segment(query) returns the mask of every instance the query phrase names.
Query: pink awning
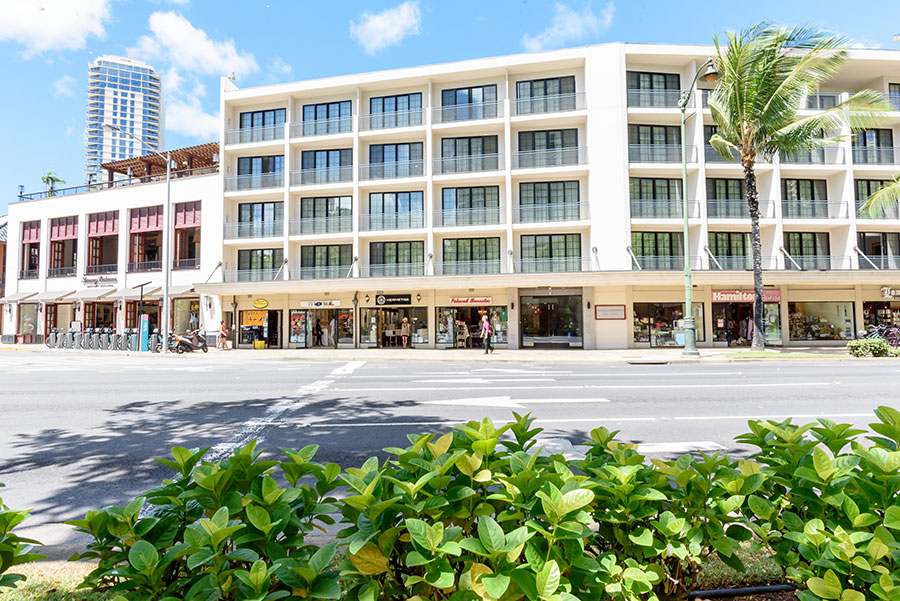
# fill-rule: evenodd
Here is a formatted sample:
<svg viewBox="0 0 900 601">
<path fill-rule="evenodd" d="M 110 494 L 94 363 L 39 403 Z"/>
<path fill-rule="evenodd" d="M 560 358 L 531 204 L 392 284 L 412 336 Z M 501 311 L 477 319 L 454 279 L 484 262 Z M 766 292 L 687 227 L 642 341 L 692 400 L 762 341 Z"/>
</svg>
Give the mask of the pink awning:
<svg viewBox="0 0 900 601">
<path fill-rule="evenodd" d="M 131 216 L 130 233 L 139 233 L 155 231 L 159 231 L 163 229 L 163 205 L 131 209 Z"/>
</svg>

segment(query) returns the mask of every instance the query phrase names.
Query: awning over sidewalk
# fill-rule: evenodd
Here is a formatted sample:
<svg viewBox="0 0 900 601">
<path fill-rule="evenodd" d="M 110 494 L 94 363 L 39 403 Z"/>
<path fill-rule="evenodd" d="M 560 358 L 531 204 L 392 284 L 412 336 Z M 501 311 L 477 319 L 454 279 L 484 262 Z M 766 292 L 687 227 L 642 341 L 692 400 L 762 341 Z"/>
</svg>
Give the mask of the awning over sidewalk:
<svg viewBox="0 0 900 601">
<path fill-rule="evenodd" d="M 9 304 L 13 303 L 20 302 L 26 299 L 29 299 L 38 293 L 32 292 L 19 292 L 21 293 L 16 293 L 3 297 L 0 302 Z"/>
<path fill-rule="evenodd" d="M 88 288 L 78 291 L 75 295 L 80 301 L 95 301 L 103 298 L 115 292 L 115 288 Z"/>
<path fill-rule="evenodd" d="M 126 288 L 118 290 L 109 297 L 129 301 L 137 301 L 141 299 L 141 295 L 140 288 Z M 160 293 L 161 287 L 154 285 L 152 286 L 144 286 L 143 300 L 157 300 L 161 297 Z"/>
<path fill-rule="evenodd" d="M 169 286 L 169 297 L 176 297 L 188 295 L 191 296 L 195 296 L 194 289 L 194 285 L 181 285 L 177 286 Z"/>
<path fill-rule="evenodd" d="M 40 302 L 51 303 L 56 302 L 75 293 L 74 289 L 69 291 L 48 291 L 40 293 L 32 300 L 35 302 Z"/>
</svg>

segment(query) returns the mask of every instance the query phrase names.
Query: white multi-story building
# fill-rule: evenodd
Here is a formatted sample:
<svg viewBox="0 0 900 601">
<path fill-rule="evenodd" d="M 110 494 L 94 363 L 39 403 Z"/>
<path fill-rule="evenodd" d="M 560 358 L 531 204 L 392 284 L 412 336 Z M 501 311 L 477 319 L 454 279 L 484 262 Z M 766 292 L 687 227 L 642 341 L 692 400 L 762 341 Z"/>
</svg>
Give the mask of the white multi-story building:
<svg viewBox="0 0 900 601">
<path fill-rule="evenodd" d="M 144 140 L 147 146 L 154 151 L 164 148 L 164 122 L 162 89 L 160 77 L 152 66 L 131 58 L 107 55 L 99 57 L 89 65 L 89 80 L 86 119 L 85 142 L 85 183 L 98 182 L 102 176 L 100 164 L 141 155 L 150 152 L 124 133 L 103 128 L 104 124 L 113 125 Z"/>
<path fill-rule="evenodd" d="M 611 44 L 241 89 L 223 79 L 220 173 L 213 202 L 203 204 L 203 243 L 216 257 L 191 280 L 202 306 L 209 298 L 209 321 L 221 316 L 233 327 L 237 344 L 290 348 L 324 345 L 378 347 L 399 345 L 405 330 L 413 347 L 465 347 L 478 342 L 477 322 L 486 314 L 493 325 L 496 345 L 503 347 L 618 348 L 679 345 L 684 296 L 682 263 L 685 247 L 694 271 L 694 306 L 700 346 L 739 344 L 750 338 L 749 228 L 740 165 L 726 162 L 705 144 L 715 129 L 702 89 L 695 89 L 687 126 L 689 241 L 682 235 L 680 96 L 713 49 L 705 46 Z M 895 210 L 877 220 L 857 216 L 858 202 L 900 169 L 900 154 L 892 141 L 900 132 L 900 52 L 854 49 L 846 66 L 829 83 L 802 100 L 807 111 L 821 110 L 864 88 L 887 93 L 894 108 L 878 128 L 847 138 L 837 146 L 799 156 L 779 157 L 758 166 L 766 292 L 767 339 L 777 345 L 841 344 L 869 322 L 900 322 L 900 216 Z M 21 245 L 19 204 L 10 207 L 10 247 Z M 16 303 L 24 282 L 10 278 L 7 302 Z M 19 272 L 21 252 L 10 250 L 9 274 Z M 35 293 L 44 293 L 42 272 Z"/>
</svg>

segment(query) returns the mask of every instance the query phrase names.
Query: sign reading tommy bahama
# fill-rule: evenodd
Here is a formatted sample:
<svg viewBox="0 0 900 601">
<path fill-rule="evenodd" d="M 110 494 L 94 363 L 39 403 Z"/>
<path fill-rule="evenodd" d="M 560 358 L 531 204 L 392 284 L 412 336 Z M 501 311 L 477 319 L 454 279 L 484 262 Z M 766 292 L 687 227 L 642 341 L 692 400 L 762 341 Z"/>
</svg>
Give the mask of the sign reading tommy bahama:
<svg viewBox="0 0 900 601">
<path fill-rule="evenodd" d="M 893 288 L 889 286 L 883 286 L 881 289 L 882 298 L 889 300 L 900 300 L 900 288 Z"/>
<path fill-rule="evenodd" d="M 711 302 L 715 303 L 726 302 L 735 302 L 752 303 L 754 299 L 754 293 L 752 289 L 746 289 L 744 290 L 712 290 L 711 297 Z M 766 303 L 774 303 L 781 302 L 781 293 L 780 289 L 763 289 L 763 301 Z"/>
<path fill-rule="evenodd" d="M 394 294 L 392 295 L 377 295 L 375 298 L 375 304 L 379 306 L 394 305 L 411 305 L 411 294 Z"/>
<path fill-rule="evenodd" d="M 492 297 L 450 297 L 450 305 L 490 305 L 492 302 Z"/>
</svg>

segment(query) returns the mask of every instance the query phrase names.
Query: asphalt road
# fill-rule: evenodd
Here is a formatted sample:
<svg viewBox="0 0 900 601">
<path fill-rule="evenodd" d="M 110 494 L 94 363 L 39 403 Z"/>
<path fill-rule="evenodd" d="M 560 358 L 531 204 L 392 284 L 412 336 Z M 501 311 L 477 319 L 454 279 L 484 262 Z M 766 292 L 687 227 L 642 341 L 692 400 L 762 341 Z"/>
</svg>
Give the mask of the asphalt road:
<svg viewBox="0 0 900 601">
<path fill-rule="evenodd" d="M 34 509 L 24 533 L 44 541 L 54 557 L 65 557 L 77 548 L 79 540 L 62 521 L 82 516 L 88 509 L 124 503 L 168 476 L 168 469 L 151 460 L 168 455 L 170 446 L 211 447 L 210 456 L 225 456 L 233 447 L 256 437 L 267 450 L 320 444 L 317 459 L 354 467 L 384 447 L 406 444 L 406 433 L 443 432 L 462 422 L 487 417 L 504 422 L 515 412 L 535 415 L 546 448 L 576 457 L 590 430 L 600 425 L 621 431 L 620 439 L 639 443 L 646 454 L 670 457 L 697 450 L 747 453 L 733 442 L 733 436 L 745 431 L 747 419 L 793 417 L 803 422 L 822 417 L 859 425 L 871 423 L 875 406 L 896 403 L 900 365 L 865 362 L 766 362 L 737 364 L 585 365 L 472 362 L 457 363 L 273 360 L 233 361 L 220 356 L 138 357 L 0 352 L 0 481 L 8 485 L 0 493 L 9 506 Z"/>
</svg>

